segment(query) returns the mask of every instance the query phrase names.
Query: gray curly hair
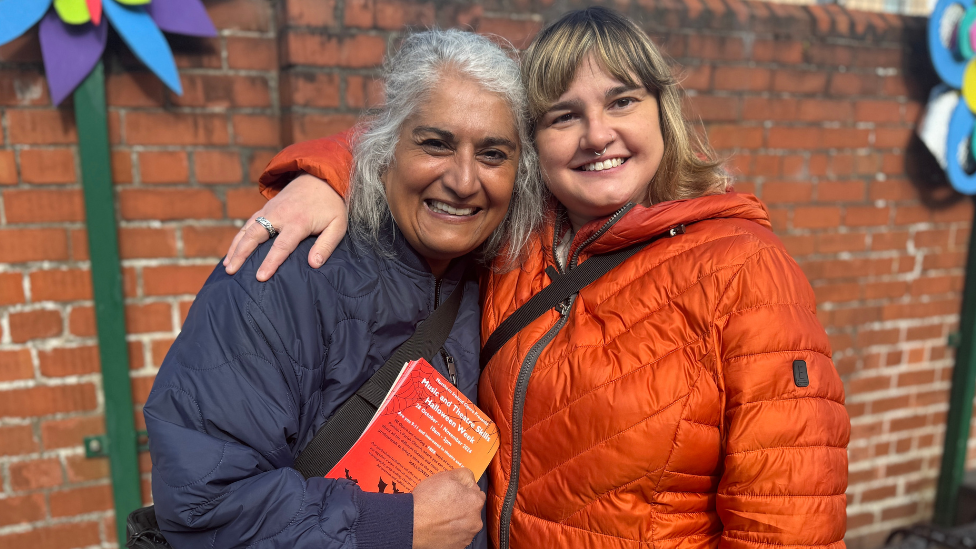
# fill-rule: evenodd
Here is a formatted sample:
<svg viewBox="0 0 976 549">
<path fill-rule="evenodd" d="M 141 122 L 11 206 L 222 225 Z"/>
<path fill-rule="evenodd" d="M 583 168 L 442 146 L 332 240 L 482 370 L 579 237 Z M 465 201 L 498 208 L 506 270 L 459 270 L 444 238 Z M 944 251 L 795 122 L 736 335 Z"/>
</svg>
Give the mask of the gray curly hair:
<svg viewBox="0 0 976 549">
<path fill-rule="evenodd" d="M 383 69 L 385 104 L 375 110 L 360 124 L 354 146 L 355 163 L 352 172 L 349 200 L 350 229 L 353 234 L 382 250 L 389 245 L 381 236 L 383 225 L 393 222 L 381 177 L 392 164 L 402 125 L 417 109 L 429 91 L 439 85 L 445 70 L 470 78 L 487 91 L 500 94 L 510 106 L 518 129 L 521 151 L 512 199 L 506 217 L 481 247 L 480 258 L 485 264 L 502 255 L 505 260 L 495 264 L 510 269 L 521 259 L 533 232 L 541 225 L 547 193 L 538 175 L 538 159 L 532 144 L 528 104 L 513 46 L 506 51 L 483 36 L 458 30 L 429 30 L 407 36 L 396 53 L 387 57 Z"/>
</svg>

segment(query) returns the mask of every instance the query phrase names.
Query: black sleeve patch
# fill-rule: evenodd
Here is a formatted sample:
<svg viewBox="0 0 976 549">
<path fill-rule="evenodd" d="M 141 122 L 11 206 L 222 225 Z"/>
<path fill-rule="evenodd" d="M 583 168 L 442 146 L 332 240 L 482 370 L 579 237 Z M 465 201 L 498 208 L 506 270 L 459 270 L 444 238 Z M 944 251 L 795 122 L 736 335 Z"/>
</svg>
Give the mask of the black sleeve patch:
<svg viewBox="0 0 976 549">
<path fill-rule="evenodd" d="M 809 379 L 807 369 L 806 362 L 802 360 L 795 360 L 793 363 L 793 374 L 794 382 L 797 387 L 807 387 L 809 384 Z"/>
</svg>

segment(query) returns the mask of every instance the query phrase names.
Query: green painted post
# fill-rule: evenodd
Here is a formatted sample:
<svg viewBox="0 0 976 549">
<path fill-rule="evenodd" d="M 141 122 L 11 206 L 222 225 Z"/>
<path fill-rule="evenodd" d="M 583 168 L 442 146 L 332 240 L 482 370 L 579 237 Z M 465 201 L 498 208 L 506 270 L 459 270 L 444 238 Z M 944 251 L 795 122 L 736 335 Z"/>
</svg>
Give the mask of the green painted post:
<svg viewBox="0 0 976 549">
<path fill-rule="evenodd" d="M 112 180 L 103 64 L 100 60 L 97 65 L 73 94 L 86 213 L 86 220 L 105 403 L 105 416 L 119 546 L 125 545 L 125 520 L 128 514 L 142 505 L 136 435 L 128 363 L 122 283 Z"/>
<path fill-rule="evenodd" d="M 973 407 L 974 393 L 976 389 L 976 353 L 973 348 L 976 343 L 976 218 L 971 227 L 962 307 L 960 315 L 960 335 L 950 393 L 950 403 L 947 417 L 943 456 L 938 483 L 934 519 L 936 523 L 946 526 L 954 526 L 957 514 L 958 495 L 963 481 Z"/>
</svg>

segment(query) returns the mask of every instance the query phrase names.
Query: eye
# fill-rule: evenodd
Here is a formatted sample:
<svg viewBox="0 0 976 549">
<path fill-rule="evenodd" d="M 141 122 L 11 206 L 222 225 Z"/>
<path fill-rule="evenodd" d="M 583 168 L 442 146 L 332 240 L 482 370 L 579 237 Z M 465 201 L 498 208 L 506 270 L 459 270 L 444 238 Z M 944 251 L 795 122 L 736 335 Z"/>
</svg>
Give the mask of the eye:
<svg viewBox="0 0 976 549">
<path fill-rule="evenodd" d="M 479 157 L 487 164 L 494 166 L 497 166 L 502 164 L 510 158 L 507 153 L 497 149 L 489 149 L 479 153 Z"/>
<path fill-rule="evenodd" d="M 575 114 L 571 113 L 565 113 L 555 118 L 553 121 L 554 124 L 557 123 L 567 122 L 573 119 Z"/>
<path fill-rule="evenodd" d="M 639 101 L 635 98 L 631 97 L 623 97 L 617 99 L 612 102 L 611 106 L 618 109 L 625 108 L 637 103 Z"/>
<path fill-rule="evenodd" d="M 551 114 L 545 119 L 548 126 L 556 126 L 568 123 L 575 119 L 577 117 L 576 113 L 570 112 L 565 112 L 561 114 Z"/>
<path fill-rule="evenodd" d="M 433 153 L 442 153 L 450 151 L 450 146 L 444 141 L 440 139 L 431 138 L 421 141 L 419 144 L 425 151 Z"/>
</svg>

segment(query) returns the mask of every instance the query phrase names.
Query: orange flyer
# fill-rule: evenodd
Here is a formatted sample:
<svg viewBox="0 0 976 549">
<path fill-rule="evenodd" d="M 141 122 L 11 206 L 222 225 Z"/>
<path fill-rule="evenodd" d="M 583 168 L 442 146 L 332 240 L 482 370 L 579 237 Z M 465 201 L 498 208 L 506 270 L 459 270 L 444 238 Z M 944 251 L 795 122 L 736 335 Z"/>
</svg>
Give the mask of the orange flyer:
<svg viewBox="0 0 976 549">
<path fill-rule="evenodd" d="M 497 428 L 491 420 L 442 375 L 421 358 L 406 364 L 376 414 L 359 439 L 328 474 L 325 478 L 344 478 L 356 482 L 363 491 L 383 493 L 411 492 L 420 481 L 436 473 L 462 467 L 472 470 L 476 478 L 480 478 L 498 447 Z"/>
</svg>

